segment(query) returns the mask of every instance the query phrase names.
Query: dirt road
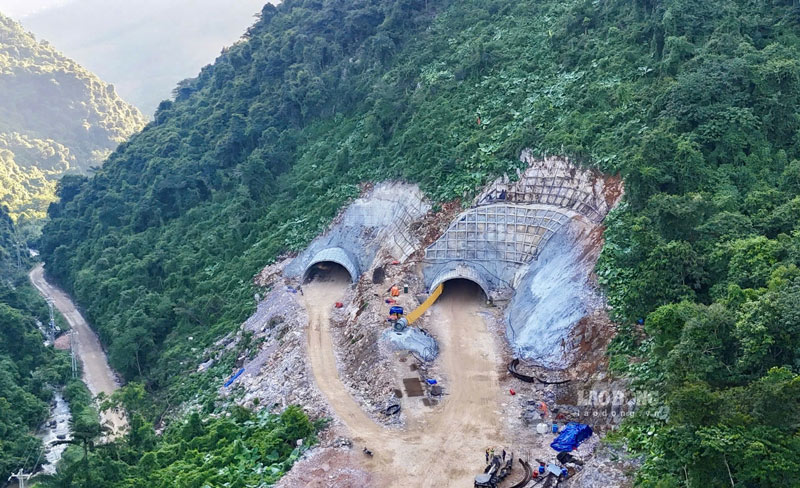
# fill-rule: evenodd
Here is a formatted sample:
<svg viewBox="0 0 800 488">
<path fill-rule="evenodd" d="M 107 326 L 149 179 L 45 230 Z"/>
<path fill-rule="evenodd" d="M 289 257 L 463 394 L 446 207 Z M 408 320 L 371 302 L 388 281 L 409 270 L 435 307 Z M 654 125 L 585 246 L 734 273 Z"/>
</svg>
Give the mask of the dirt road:
<svg viewBox="0 0 800 488">
<path fill-rule="evenodd" d="M 505 437 L 497 411 L 500 402 L 497 369 L 494 358 L 498 357 L 494 340 L 478 313 L 480 302 L 469 291 L 458 289 L 447 292 L 433 308 L 432 329 L 440 341 L 441 354 L 440 359 L 445 369 L 448 396 L 442 405 L 422 415 L 410 418 L 406 430 L 388 430 L 372 421 L 349 394 L 338 375 L 330 330 L 330 307 L 343 293 L 346 277 L 312 282 L 304 287 L 306 304 L 310 320 L 308 338 L 310 360 L 316 382 L 338 417 L 348 429 L 357 449 L 367 446 L 374 451 L 374 457 L 365 462 L 367 468 L 375 474 L 379 481 L 376 486 L 406 487 L 471 486 L 478 469 L 483 466 L 486 446 L 501 446 Z"/>
<path fill-rule="evenodd" d="M 94 396 L 102 392 L 109 396 L 119 387 L 97 336 L 76 308 L 71 300 L 63 291 L 47 282 L 44 277 L 43 265 L 39 264 L 29 274 L 30 280 L 44 298 L 52 300 L 55 306 L 68 322 L 73 331 L 73 337 L 76 353 L 83 366 L 83 381 Z M 121 415 L 111 411 L 101 412 L 101 422 L 112 429 L 112 435 L 120 433 L 127 427 L 126 419 Z"/>
</svg>

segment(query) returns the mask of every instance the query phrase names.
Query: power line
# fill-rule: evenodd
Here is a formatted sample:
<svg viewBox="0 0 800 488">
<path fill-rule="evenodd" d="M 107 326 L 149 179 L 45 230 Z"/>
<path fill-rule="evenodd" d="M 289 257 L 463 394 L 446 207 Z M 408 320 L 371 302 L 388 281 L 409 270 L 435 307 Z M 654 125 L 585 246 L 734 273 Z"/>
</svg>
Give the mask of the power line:
<svg viewBox="0 0 800 488">
<path fill-rule="evenodd" d="M 24 462 L 20 469 L 20 473 L 23 472 L 28 462 L 32 457 L 35 452 L 37 447 L 35 443 L 28 449 L 28 453 Z M 39 423 L 37 428 L 34 432 L 34 438 L 38 435 L 42 427 L 47 419 L 50 415 L 49 407 L 43 415 Z M 43 446 L 39 453 L 39 457 L 41 454 L 45 448 Z M 20 488 L 22 488 L 22 481 L 20 481 Z M 34 469 L 30 469 L 32 473 L 35 469 L 35 465 Z M 9 482 L 11 479 L 9 477 Z"/>
</svg>

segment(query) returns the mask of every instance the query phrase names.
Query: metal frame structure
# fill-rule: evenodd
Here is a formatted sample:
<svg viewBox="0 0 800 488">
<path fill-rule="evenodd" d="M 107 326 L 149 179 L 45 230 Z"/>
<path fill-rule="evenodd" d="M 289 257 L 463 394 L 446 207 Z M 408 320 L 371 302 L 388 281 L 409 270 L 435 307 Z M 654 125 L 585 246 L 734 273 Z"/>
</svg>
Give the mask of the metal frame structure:
<svg viewBox="0 0 800 488">
<path fill-rule="evenodd" d="M 442 237 L 428 247 L 425 252 L 425 259 L 430 262 L 459 260 L 480 261 L 502 261 L 517 264 L 525 264 L 538 257 L 541 247 L 572 217 L 568 213 L 554 207 L 527 205 L 496 204 L 480 206 L 466 211 L 449 227 Z"/>
<path fill-rule="evenodd" d="M 597 175 L 591 171 L 577 168 L 566 162 L 548 162 L 549 166 L 540 166 L 530 168 L 520 175 L 519 181 L 495 184 L 480 195 L 476 202 L 476 207 L 501 203 L 550 205 L 576 211 L 596 223 L 601 223 L 609 209 L 603 195 L 585 189 L 596 190 Z"/>
</svg>

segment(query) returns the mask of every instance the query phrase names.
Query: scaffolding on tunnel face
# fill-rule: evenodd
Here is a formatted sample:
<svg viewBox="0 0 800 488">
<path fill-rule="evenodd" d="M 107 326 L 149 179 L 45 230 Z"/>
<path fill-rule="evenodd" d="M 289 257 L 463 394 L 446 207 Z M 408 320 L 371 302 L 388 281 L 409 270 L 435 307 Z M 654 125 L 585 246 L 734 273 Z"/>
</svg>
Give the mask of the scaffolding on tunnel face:
<svg viewBox="0 0 800 488">
<path fill-rule="evenodd" d="M 501 203 L 549 205 L 578 212 L 596 223 L 601 222 L 609 209 L 601 193 L 596 191 L 597 176 L 590 171 L 580 169 L 564 161 L 547 161 L 533 166 L 521 174 L 519 180 L 512 183 L 506 182 L 496 183 L 482 193 L 477 199 L 475 205 L 482 206 Z"/>
<path fill-rule="evenodd" d="M 541 248 L 557 230 L 561 228 L 569 219 L 569 215 L 556 209 L 497 204 L 470 209 L 451 225 L 442 237 L 427 248 L 425 252 L 425 259 L 430 261 L 457 260 L 486 261 L 502 261 L 517 264 L 525 264 L 538 257 Z"/>
</svg>

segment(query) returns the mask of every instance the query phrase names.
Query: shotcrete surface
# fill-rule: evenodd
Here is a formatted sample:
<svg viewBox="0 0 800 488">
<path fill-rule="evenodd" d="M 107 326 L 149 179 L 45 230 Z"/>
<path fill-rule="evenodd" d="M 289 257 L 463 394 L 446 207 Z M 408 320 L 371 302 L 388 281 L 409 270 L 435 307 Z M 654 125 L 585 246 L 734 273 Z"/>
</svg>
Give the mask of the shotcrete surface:
<svg viewBox="0 0 800 488">
<path fill-rule="evenodd" d="M 532 360 L 546 367 L 566 368 L 572 358 L 573 347 L 569 336 L 575 325 L 584 317 L 603 305 L 601 297 L 597 294 L 590 278 L 601 246 L 600 229 L 574 219 L 572 225 L 563 228 L 548 242 L 538 260 L 532 263 L 530 269 L 524 276 L 507 310 L 508 327 L 507 334 L 512 347 L 519 357 Z"/>
<path fill-rule="evenodd" d="M 337 247 L 347 256 L 354 266 L 356 275 L 351 278 L 357 282 L 358 275 L 368 269 L 381 247 L 391 248 L 399 259 L 405 257 L 413 251 L 416 244 L 407 230 L 410 223 L 422 217 L 430 207 L 417 186 L 400 183 L 381 183 L 351 203 L 334 221 L 328 230 L 316 239 L 302 252 L 285 267 L 284 276 L 291 278 L 301 278 L 319 253 Z"/>
</svg>

